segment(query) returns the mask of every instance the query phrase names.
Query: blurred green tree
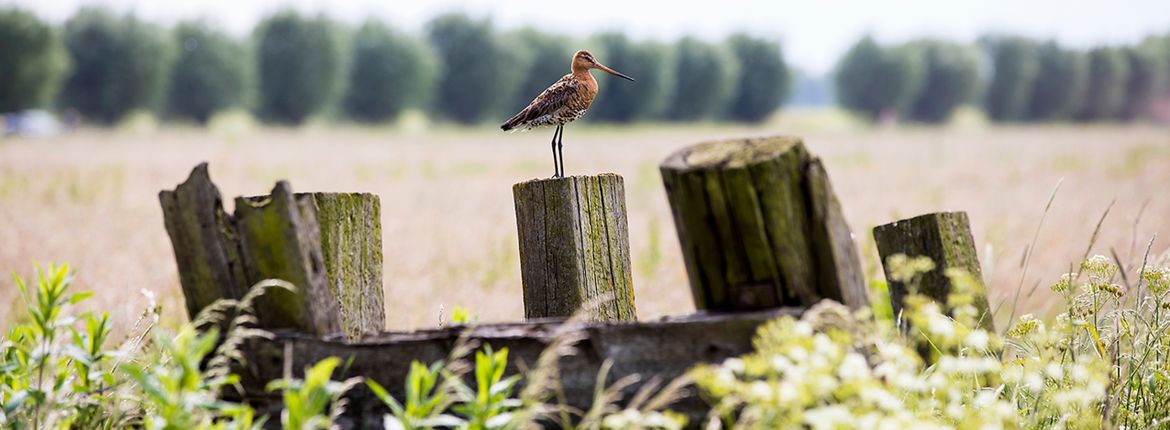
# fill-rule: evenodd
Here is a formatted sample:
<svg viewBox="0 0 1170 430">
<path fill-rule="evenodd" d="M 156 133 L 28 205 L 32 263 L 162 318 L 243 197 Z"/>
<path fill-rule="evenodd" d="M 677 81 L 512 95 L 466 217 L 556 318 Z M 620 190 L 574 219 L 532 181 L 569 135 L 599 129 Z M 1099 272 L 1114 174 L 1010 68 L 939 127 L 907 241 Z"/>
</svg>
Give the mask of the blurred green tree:
<svg viewBox="0 0 1170 430">
<path fill-rule="evenodd" d="M 1121 113 L 1121 119 L 1133 120 L 1147 117 L 1152 103 L 1163 93 L 1167 85 L 1168 63 L 1160 46 L 1151 39 L 1136 46 L 1124 50 L 1127 58 L 1129 72 L 1126 87 L 1125 101 Z"/>
<path fill-rule="evenodd" d="M 342 90 L 343 61 L 340 43 L 331 23 L 325 17 L 307 18 L 292 11 L 284 11 L 267 18 L 256 30 L 257 46 L 256 50 L 259 85 L 259 113 L 262 119 L 280 124 L 302 124 L 308 117 L 326 110 Z"/>
<path fill-rule="evenodd" d="M 495 33 L 491 23 L 486 20 L 474 20 L 466 15 L 458 13 L 451 13 L 436 17 L 426 25 L 428 36 L 440 59 L 441 67 L 434 105 L 439 114 L 451 120 L 466 124 L 478 123 L 502 112 L 504 105 L 511 101 L 515 90 L 524 77 L 513 69 L 514 63 L 518 61 L 516 54 L 506 49 Z"/>
<path fill-rule="evenodd" d="M 1030 98 L 1040 70 L 1040 65 L 1035 44 L 1030 40 L 1019 37 L 996 37 L 983 40 L 992 60 L 992 76 L 985 98 L 985 111 L 990 118 L 996 121 L 1021 121 L 1027 118 L 1030 105 Z"/>
<path fill-rule="evenodd" d="M 906 48 L 918 50 L 925 67 L 922 86 L 910 108 L 910 119 L 928 123 L 941 123 L 947 121 L 958 106 L 971 101 L 975 95 L 979 81 L 979 57 L 972 48 L 955 43 L 935 40 L 920 40 L 909 44 Z"/>
<path fill-rule="evenodd" d="M 515 48 L 513 51 L 525 57 L 517 64 L 525 67 L 517 72 L 523 77 L 514 91 L 510 100 L 504 107 L 504 111 L 511 113 L 517 112 L 522 109 L 546 88 L 561 77 L 570 72 L 571 58 L 575 51 L 570 47 L 569 40 L 562 36 L 545 33 L 530 28 L 526 28 L 507 35 L 506 43 Z"/>
<path fill-rule="evenodd" d="M 84 117 L 106 124 L 113 123 L 132 110 L 139 109 L 157 111 L 163 106 L 175 51 L 172 38 L 157 27 L 140 21 L 132 16 L 115 17 L 103 9 L 85 8 L 78 12 L 65 23 L 66 46 L 73 63 L 73 69 L 61 94 L 62 107 L 77 109 Z"/>
<path fill-rule="evenodd" d="M 1127 83 L 1129 75 L 1129 62 L 1124 51 L 1117 48 L 1102 47 L 1093 49 L 1088 52 L 1088 80 L 1078 119 L 1085 121 L 1112 120 L 1120 117 L 1125 106 L 1126 99 Z"/>
<path fill-rule="evenodd" d="M 46 107 L 56 95 L 69 68 L 69 60 L 63 41 L 54 29 L 34 15 L 22 9 L 0 9 L 0 112 L 10 112 L 39 107 Z"/>
<path fill-rule="evenodd" d="M 907 113 L 922 85 L 924 72 L 922 57 L 912 49 L 891 49 L 880 46 L 869 35 L 859 41 L 846 53 L 837 66 L 834 78 L 836 95 L 840 104 L 847 109 L 863 115 L 872 120 L 878 119 L 886 112 Z"/>
<path fill-rule="evenodd" d="M 168 100 L 168 113 L 175 117 L 191 119 L 204 124 L 217 112 L 231 108 L 245 106 L 249 98 L 249 92 L 254 88 L 251 84 L 251 61 L 242 45 L 202 22 L 181 23 L 174 31 L 179 53 L 171 76 Z"/>
<path fill-rule="evenodd" d="M 419 41 L 394 31 L 379 22 L 368 21 L 354 34 L 348 91 L 344 101 L 344 108 L 348 117 L 361 122 L 380 122 L 392 120 L 406 108 L 423 107 L 428 103 L 434 89 L 437 62 L 429 47 Z"/>
<path fill-rule="evenodd" d="M 1036 54 L 1038 65 L 1038 78 L 1034 81 L 1025 118 L 1031 121 L 1050 121 L 1071 119 L 1080 107 L 1088 76 L 1088 59 L 1083 53 L 1064 49 L 1054 42 L 1048 42 L 1037 47 Z"/>
<path fill-rule="evenodd" d="M 716 114 L 724 107 L 733 89 L 737 72 L 729 54 L 717 47 L 686 36 L 675 45 L 675 89 L 670 103 L 667 108 L 667 119 L 678 121 L 692 121 L 711 117 Z"/>
<path fill-rule="evenodd" d="M 756 38 L 743 34 L 732 35 L 728 42 L 729 48 L 738 64 L 737 68 L 739 72 L 726 109 L 727 117 L 736 121 L 757 122 L 764 120 L 786 100 L 790 92 L 792 77 L 783 56 L 779 43 Z"/>
<path fill-rule="evenodd" d="M 616 78 L 611 80 L 606 78 L 607 74 L 599 74 L 599 79 L 611 81 L 602 83 L 595 103 L 590 109 L 585 118 L 602 122 L 612 122 L 625 123 L 658 117 L 663 112 L 670 97 L 672 74 L 668 63 L 670 59 L 669 50 L 666 46 L 652 42 L 637 43 L 629 41 L 625 35 L 620 33 L 604 33 L 593 38 L 599 49 L 593 52 L 598 60 L 636 79 L 636 82 L 626 82 Z"/>
</svg>

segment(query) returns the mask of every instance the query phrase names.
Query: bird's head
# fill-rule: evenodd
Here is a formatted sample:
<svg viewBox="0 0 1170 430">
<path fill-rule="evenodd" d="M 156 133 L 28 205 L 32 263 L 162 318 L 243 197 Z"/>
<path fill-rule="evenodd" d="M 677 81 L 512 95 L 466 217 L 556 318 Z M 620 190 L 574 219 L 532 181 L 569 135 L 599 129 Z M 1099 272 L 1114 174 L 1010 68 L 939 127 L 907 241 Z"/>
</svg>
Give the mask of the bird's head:
<svg viewBox="0 0 1170 430">
<path fill-rule="evenodd" d="M 590 52 L 586 50 L 579 50 L 574 55 L 572 65 L 572 69 L 575 71 L 586 71 L 592 69 L 596 69 L 604 71 L 618 77 L 626 79 L 630 81 L 635 81 L 634 79 L 628 76 L 610 68 L 598 62 Z"/>
</svg>

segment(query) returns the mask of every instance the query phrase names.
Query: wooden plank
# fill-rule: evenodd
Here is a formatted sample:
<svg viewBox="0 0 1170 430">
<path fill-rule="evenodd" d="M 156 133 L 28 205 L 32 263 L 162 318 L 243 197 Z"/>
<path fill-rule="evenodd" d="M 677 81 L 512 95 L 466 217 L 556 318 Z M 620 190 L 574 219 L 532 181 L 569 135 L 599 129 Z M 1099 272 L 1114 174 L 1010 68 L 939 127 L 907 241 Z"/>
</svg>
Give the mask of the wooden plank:
<svg viewBox="0 0 1170 430">
<path fill-rule="evenodd" d="M 909 293 L 907 285 L 891 279 L 888 260 L 892 255 L 902 254 L 910 257 L 925 256 L 934 261 L 936 268 L 922 275 L 918 287 L 918 292 L 942 304 L 949 314 L 952 310 L 946 307 L 947 297 L 954 290 L 950 280 L 945 274 L 946 270 L 953 268 L 962 270 L 978 281 L 979 291 L 975 292 L 974 305 L 981 316 L 979 320 L 983 328 L 994 330 L 993 320 L 983 286 L 982 274 L 966 212 L 943 212 L 927 214 L 879 226 L 873 229 L 874 238 L 880 254 L 888 283 L 892 307 L 896 316 L 902 310 L 905 298 Z"/>
<path fill-rule="evenodd" d="M 558 364 L 565 400 L 571 406 L 584 410 L 591 406 L 597 374 L 603 362 L 610 359 L 613 364 L 609 377 L 609 383 L 628 375 L 640 375 L 642 382 L 657 377 L 669 382 L 699 363 L 714 363 L 751 352 L 755 331 L 763 323 L 782 316 L 799 316 L 801 309 L 779 308 L 771 310 L 730 314 L 696 314 L 647 322 L 629 323 L 587 323 L 564 326 L 558 321 L 540 321 L 459 327 L 411 332 L 383 333 L 366 337 L 356 343 L 325 339 L 292 332 L 278 332 L 273 339 L 254 339 L 243 348 L 247 363 L 241 370 L 243 393 L 235 393 L 263 411 L 279 411 L 280 395 L 263 389 L 268 382 L 281 377 L 287 359 L 297 377 L 305 367 L 327 357 L 340 357 L 349 364 L 344 375 L 334 375 L 338 379 L 358 375 L 376 381 L 401 400 L 403 393 L 403 382 L 413 360 L 429 363 L 447 359 L 458 338 L 467 330 L 467 339 L 477 344 L 509 349 L 508 374 L 516 374 L 532 368 L 541 352 L 559 335 L 574 333 L 582 335 L 574 354 L 561 357 Z M 346 421 L 355 426 L 380 424 L 385 408 L 366 388 L 360 387 L 350 393 Z M 689 415 L 696 424 L 709 407 L 692 392 L 670 408 Z M 637 387 L 632 387 L 625 392 L 627 401 Z"/>
<path fill-rule="evenodd" d="M 636 318 L 633 295 L 623 179 L 615 174 L 534 180 L 517 184 L 513 188 L 516 210 L 526 318 L 568 317 L 587 304 L 596 306 L 590 310 L 592 318 L 599 320 L 631 320 Z M 599 298 L 609 298 L 606 303 L 597 303 Z"/>
</svg>

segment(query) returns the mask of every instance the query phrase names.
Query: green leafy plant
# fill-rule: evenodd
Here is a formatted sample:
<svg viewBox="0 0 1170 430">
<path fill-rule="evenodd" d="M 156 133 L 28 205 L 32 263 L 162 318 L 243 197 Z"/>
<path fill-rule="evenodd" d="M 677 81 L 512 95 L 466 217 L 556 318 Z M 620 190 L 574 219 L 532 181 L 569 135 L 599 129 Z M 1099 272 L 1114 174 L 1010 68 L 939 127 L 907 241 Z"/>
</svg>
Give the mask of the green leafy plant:
<svg viewBox="0 0 1170 430">
<path fill-rule="evenodd" d="M 305 370 L 304 379 L 287 378 L 271 382 L 267 387 L 269 391 L 281 390 L 284 408 L 281 414 L 281 422 L 284 429 L 327 429 L 344 410 L 346 402 L 341 398 L 344 394 L 363 381 L 359 376 L 338 382 L 331 379 L 341 360 L 335 357 L 324 359 Z"/>
<path fill-rule="evenodd" d="M 461 428 L 480 430 L 502 428 L 512 417 L 510 411 L 521 405 L 519 401 L 511 397 L 514 388 L 520 380 L 520 375 L 513 375 L 505 378 L 504 374 L 507 365 L 508 349 L 504 348 L 497 352 L 489 345 L 476 353 L 475 368 L 476 388 L 473 389 L 461 383 L 455 384 L 455 390 L 462 402 L 452 408 L 459 415 L 466 418 L 466 422 Z"/>
</svg>

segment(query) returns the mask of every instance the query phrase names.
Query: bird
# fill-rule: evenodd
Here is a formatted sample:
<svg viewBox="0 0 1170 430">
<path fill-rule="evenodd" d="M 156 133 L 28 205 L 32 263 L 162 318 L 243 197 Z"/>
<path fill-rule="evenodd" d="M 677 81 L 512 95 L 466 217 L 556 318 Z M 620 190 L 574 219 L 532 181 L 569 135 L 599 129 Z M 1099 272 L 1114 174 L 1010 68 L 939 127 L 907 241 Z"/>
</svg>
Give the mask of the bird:
<svg viewBox="0 0 1170 430">
<path fill-rule="evenodd" d="M 564 178 L 563 141 L 564 125 L 581 117 L 591 105 L 598 91 L 598 84 L 590 73 L 590 69 L 598 69 L 634 83 L 635 79 L 606 66 L 596 60 L 593 54 L 586 50 L 579 50 L 572 56 L 571 73 L 565 75 L 545 89 L 524 108 L 501 125 L 503 131 L 518 130 L 524 131 L 536 128 L 556 125 L 551 144 L 554 162 L 554 178 Z"/>
</svg>

